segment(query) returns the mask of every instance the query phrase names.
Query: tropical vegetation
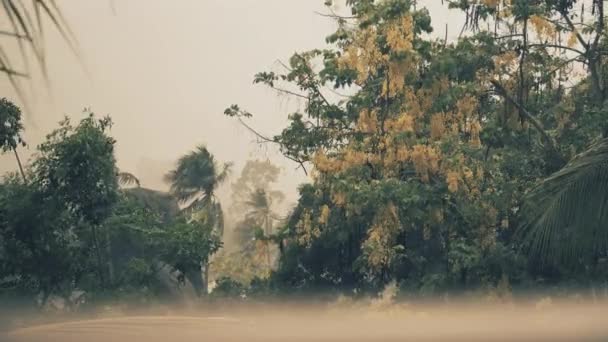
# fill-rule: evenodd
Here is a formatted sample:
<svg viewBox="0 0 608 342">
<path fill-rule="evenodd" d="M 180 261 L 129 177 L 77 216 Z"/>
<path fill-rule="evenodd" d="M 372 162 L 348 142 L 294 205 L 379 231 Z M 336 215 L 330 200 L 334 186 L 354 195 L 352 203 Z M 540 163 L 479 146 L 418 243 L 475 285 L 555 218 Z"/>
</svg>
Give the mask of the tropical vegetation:
<svg viewBox="0 0 608 342">
<path fill-rule="evenodd" d="M 231 204 L 225 212 L 217 195 L 219 187 L 230 177 L 231 163 L 219 163 L 207 147 L 200 145 L 182 156 L 166 177 L 169 193 L 143 188 L 135 175 L 117 170 L 110 117 L 99 118 L 89 113 L 78 123 L 66 118 L 37 149 L 37 156 L 27 165 L 22 165 L 17 150 L 25 142 L 20 109 L 7 99 L 0 100 L 0 148 L 15 154 L 20 173 L 6 175 L 0 186 L 0 292 L 42 296 L 43 304 L 50 295 L 69 297 L 76 290 L 83 290 L 93 299 L 109 294 L 132 293 L 158 298 L 169 291 L 158 276 L 164 272 L 174 276 L 181 285 L 189 284 L 200 297 L 211 291 L 209 283 L 215 281 L 214 295 L 238 297 L 306 293 L 376 293 L 392 282 L 407 296 L 426 296 L 494 289 L 540 289 L 555 286 L 600 284 L 608 280 L 608 47 L 603 0 L 445 0 L 445 6 L 463 13 L 466 19 L 458 39 L 436 38 L 430 12 L 414 0 L 347 0 L 348 14 L 334 12 L 332 1 L 326 1 L 330 19 L 338 25 L 321 48 L 295 53 L 279 70 L 259 72 L 253 80 L 282 94 L 303 99 L 304 106 L 288 115 L 289 123 L 275 136 L 255 130 L 255 115 L 234 104 L 223 113 L 239 122 L 265 143 L 273 144 L 311 178 L 299 187 L 299 200 L 284 214 L 280 209 L 285 196 L 274 187 L 281 171 L 267 160 L 249 160 L 232 186 Z"/>
</svg>

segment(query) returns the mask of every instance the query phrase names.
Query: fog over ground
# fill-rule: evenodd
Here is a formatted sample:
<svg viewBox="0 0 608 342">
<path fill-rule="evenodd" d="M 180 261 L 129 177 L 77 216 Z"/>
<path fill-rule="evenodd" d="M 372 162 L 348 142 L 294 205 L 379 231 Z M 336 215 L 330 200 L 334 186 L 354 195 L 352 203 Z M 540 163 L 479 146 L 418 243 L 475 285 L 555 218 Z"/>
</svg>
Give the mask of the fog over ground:
<svg viewBox="0 0 608 342">
<path fill-rule="evenodd" d="M 257 144 L 253 135 L 235 121 L 222 115 L 225 108 L 234 103 L 255 114 L 251 125 L 268 136 L 278 133 L 287 124 L 287 115 L 301 104 L 296 99 L 279 96 L 272 90 L 252 84 L 254 73 L 266 70 L 280 70 L 279 60 L 286 61 L 293 52 L 322 47 L 325 37 L 335 29 L 333 20 L 318 14 L 329 12 L 320 0 L 56 0 L 80 43 L 84 68 L 48 22 L 45 34 L 50 87 L 46 90 L 39 72 L 35 72 L 31 80 L 23 83 L 28 102 L 25 137 L 30 147 L 19 150 L 26 161 L 65 114 L 78 120 L 86 106 L 99 115 L 111 114 L 114 124 L 111 134 L 117 139 L 116 151 L 119 169 L 136 174 L 144 187 L 166 190 L 162 177 L 179 157 L 199 144 L 206 144 L 219 161 L 234 162 L 232 181 L 238 176 L 247 159 L 266 158 L 285 169 L 277 188 L 287 195 L 287 204 L 297 201 L 297 185 L 308 180 L 295 164 L 281 157 L 272 146 Z M 136 317 L 117 317 L 80 321 L 24 328 L 4 337 L 0 330 L 0 341 L 53 341 L 243 341 L 384 340 L 530 340 L 604 340 L 608 334 L 606 302 L 553 303 L 543 298 L 522 304 L 427 306 L 423 305 L 350 308 L 332 304 L 314 309 L 288 306 L 207 312 L 175 310 L 136 313 Z M 427 6 L 432 14 L 436 37 L 443 37 L 448 23 L 448 38 L 453 39 L 459 34 L 463 22 L 461 13 L 451 12 L 438 0 L 418 0 L 418 6 Z M 8 153 L 0 156 L 0 174 L 16 170 L 14 155 Z M 6 78 L 0 79 L 0 95 L 17 100 L 14 90 Z M 224 207 L 229 207 L 229 185 L 219 191 Z M 8 54 L 19 60 L 18 47 L 7 42 Z M 6 18 L 0 18 L 0 31 L 7 27 Z M 335 11 L 345 11 L 344 5 L 337 4 Z"/>
<path fill-rule="evenodd" d="M 137 174 L 146 188 L 166 189 L 161 177 L 177 158 L 204 142 L 220 161 L 235 162 L 233 177 L 237 177 L 245 161 L 250 158 L 268 158 L 285 169 L 279 185 L 291 203 L 297 200 L 296 186 L 307 179 L 294 163 L 280 157 L 273 147 L 256 145 L 254 137 L 235 121 L 223 116 L 224 109 L 235 102 L 255 114 L 252 125 L 269 136 L 278 133 L 286 125 L 288 113 L 299 106 L 298 100 L 281 97 L 271 90 L 252 84 L 254 73 L 266 70 L 280 70 L 277 59 L 286 60 L 295 52 L 322 47 L 326 36 L 336 27 L 332 20 L 317 13 L 329 13 L 321 0 L 184 0 L 172 1 L 150 0 L 64 0 L 57 2 L 79 41 L 86 73 L 49 21 L 46 32 L 46 51 L 51 85 L 49 94 L 40 75 L 35 73 L 30 83 L 24 83 L 31 112 L 26 114 L 26 137 L 30 148 L 22 153 L 26 160 L 49 131 L 55 128 L 65 114 L 76 119 L 82 116 L 82 111 L 86 106 L 99 115 L 111 114 L 115 124 L 111 132 L 117 140 L 116 152 L 120 169 Z M 428 6 L 435 21 L 436 35 L 443 37 L 446 23 L 450 23 L 448 35 L 453 38 L 459 34 L 461 22 L 459 13 L 451 12 L 437 0 L 422 0 L 418 6 Z M 0 173 L 17 169 L 12 153 L 0 156 Z M 0 81 L 1 94 L 16 100 L 14 92 L 7 79 Z M 7 43 L 14 60 L 19 60 L 18 48 Z M 220 193 L 222 200 L 227 200 L 228 185 Z M 345 11 L 344 5 L 338 2 L 335 11 Z M 8 25 L 4 17 L 0 27 Z"/>
<path fill-rule="evenodd" d="M 608 334 L 608 327 L 605 323 L 607 307 L 605 302 L 553 302 L 540 300 L 512 305 L 467 304 L 400 306 L 368 306 L 351 308 L 335 304 L 327 306 L 294 305 L 245 307 L 219 310 L 209 313 L 191 311 L 145 313 L 128 317 L 110 317 L 92 320 L 83 319 L 60 323 L 32 326 L 14 330 L 3 337 L 12 342 L 66 342 L 70 341 L 157 342 L 173 340 L 186 341 L 307 341 L 497 341 L 605 341 Z"/>
</svg>

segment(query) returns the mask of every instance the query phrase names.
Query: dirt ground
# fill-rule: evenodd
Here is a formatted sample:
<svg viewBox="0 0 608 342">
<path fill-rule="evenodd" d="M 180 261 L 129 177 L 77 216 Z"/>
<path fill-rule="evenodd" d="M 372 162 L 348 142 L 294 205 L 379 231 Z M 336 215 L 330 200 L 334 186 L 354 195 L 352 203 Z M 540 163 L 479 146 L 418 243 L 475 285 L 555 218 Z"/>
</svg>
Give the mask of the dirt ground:
<svg viewBox="0 0 608 342">
<path fill-rule="evenodd" d="M 579 304 L 558 304 L 540 301 L 534 305 L 518 306 L 503 304 L 487 306 L 455 305 L 436 307 L 431 305 L 414 307 L 400 306 L 346 308 L 348 307 L 306 309 L 290 308 L 241 310 L 216 316 L 190 314 L 146 315 L 80 320 L 21 328 L 0 336 L 0 340 L 10 342 L 66 342 L 77 341 L 94 342 L 109 341 L 113 342 L 210 341 L 216 342 L 227 341 L 438 341 L 604 341 L 608 340 L 608 303 Z"/>
</svg>

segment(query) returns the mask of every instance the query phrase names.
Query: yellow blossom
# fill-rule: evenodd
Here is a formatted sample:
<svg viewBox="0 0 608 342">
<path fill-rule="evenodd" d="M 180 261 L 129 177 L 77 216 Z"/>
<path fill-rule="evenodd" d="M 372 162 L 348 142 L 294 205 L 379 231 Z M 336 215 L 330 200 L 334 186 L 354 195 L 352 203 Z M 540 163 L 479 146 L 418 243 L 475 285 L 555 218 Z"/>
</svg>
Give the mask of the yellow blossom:
<svg viewBox="0 0 608 342">
<path fill-rule="evenodd" d="M 447 174 L 446 179 L 448 186 L 448 190 L 453 193 L 457 192 L 459 187 L 459 177 L 460 179 L 458 172 L 450 171 Z"/>
<path fill-rule="evenodd" d="M 330 210 L 328 206 L 327 205 L 323 205 L 321 208 L 321 211 L 319 216 L 318 223 L 323 225 L 327 224 L 330 213 Z"/>
<path fill-rule="evenodd" d="M 413 33 L 413 18 L 409 15 L 405 15 L 398 20 L 388 26 L 386 34 L 387 43 L 392 50 L 396 52 L 404 52 L 408 51 L 412 49 Z"/>
<path fill-rule="evenodd" d="M 438 140 L 439 138 L 440 140 L 443 135 L 445 131 L 445 115 L 442 113 L 436 113 L 438 114 L 434 114 L 431 118 L 431 139 Z"/>
</svg>

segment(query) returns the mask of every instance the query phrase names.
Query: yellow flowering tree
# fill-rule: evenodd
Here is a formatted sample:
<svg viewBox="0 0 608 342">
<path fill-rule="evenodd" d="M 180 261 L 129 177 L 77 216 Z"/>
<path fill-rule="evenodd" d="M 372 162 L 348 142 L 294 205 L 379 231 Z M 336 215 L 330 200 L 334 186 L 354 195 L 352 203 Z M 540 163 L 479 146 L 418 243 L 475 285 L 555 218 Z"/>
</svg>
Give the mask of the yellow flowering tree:
<svg viewBox="0 0 608 342">
<path fill-rule="evenodd" d="M 579 50 L 560 35 L 578 32 L 555 21 L 565 10 L 550 2 L 517 1 L 446 1 L 448 6 L 466 11 L 468 32 L 454 42 L 428 38 L 432 30 L 429 12 L 406 0 L 364 1 L 350 0 L 351 17 L 336 17 L 340 28 L 327 39 L 331 47 L 295 54 L 284 67 L 286 72 L 261 72 L 254 81 L 305 100 L 303 109 L 291 114 L 289 126 L 274 137 L 257 136 L 279 145 L 284 156 L 295 161 L 311 176 L 312 182 L 301 187 L 299 203 L 281 234 L 290 241 L 276 277 L 282 281 L 301 284 L 354 287 L 378 286 L 394 279 L 415 287 L 497 283 L 505 276 L 519 278 L 516 250 L 518 243 L 513 237 L 524 192 L 541 179 L 562 166 L 598 131 L 592 124 L 574 132 L 575 121 L 563 118 L 578 99 L 565 89 L 565 73 L 588 57 L 549 53 L 553 50 Z M 241 121 L 252 115 L 235 105 L 225 111 Z M 584 91 L 585 73 L 578 80 L 578 91 Z M 338 89 L 351 95 L 335 94 Z M 481 30 L 482 23 L 493 24 Z"/>
</svg>

